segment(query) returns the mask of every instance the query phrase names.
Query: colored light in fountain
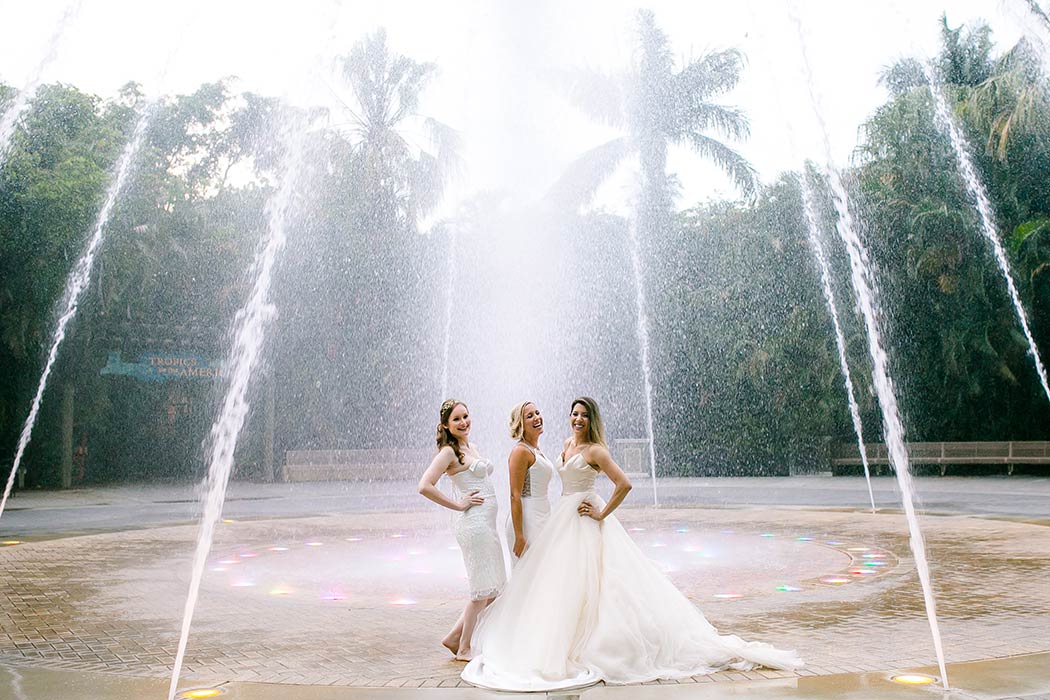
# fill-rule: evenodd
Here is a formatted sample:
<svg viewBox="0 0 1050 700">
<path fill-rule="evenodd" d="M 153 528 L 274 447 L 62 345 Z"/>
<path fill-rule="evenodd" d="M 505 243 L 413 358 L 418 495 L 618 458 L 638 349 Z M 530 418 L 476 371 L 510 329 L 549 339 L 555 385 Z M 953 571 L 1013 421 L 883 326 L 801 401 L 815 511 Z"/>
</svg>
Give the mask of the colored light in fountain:
<svg viewBox="0 0 1050 700">
<path fill-rule="evenodd" d="M 808 542 L 813 540 L 813 538 L 812 537 L 808 537 L 802 536 L 804 537 L 798 537 L 797 536 L 796 541 L 804 542 Z"/>
<path fill-rule="evenodd" d="M 243 580 L 239 580 L 232 583 L 231 584 L 232 587 L 242 588 L 253 587 L 257 584 L 253 581 L 245 579 Z"/>
<path fill-rule="evenodd" d="M 346 538 L 346 541 L 351 542 L 359 542 L 363 540 L 365 538 L 361 537 L 355 536 L 354 537 L 350 537 Z"/>
<path fill-rule="evenodd" d="M 247 552 L 242 552 L 238 555 L 241 559 L 245 559 L 254 558 L 258 556 L 258 554 L 250 551 L 245 551 Z"/>
<path fill-rule="evenodd" d="M 224 690 L 217 688 L 208 688 L 206 689 L 193 689 L 180 692 L 176 697 L 180 699 L 191 700 L 196 700 L 216 697 L 224 694 Z"/>
<path fill-rule="evenodd" d="M 308 542 L 305 542 L 304 545 L 310 547 L 318 547 L 323 546 L 323 543 L 318 541 L 312 541 Z"/>
<path fill-rule="evenodd" d="M 787 585 L 776 586 L 776 591 L 787 592 L 798 592 L 803 590 L 799 587 Z"/>
<path fill-rule="evenodd" d="M 690 531 L 688 527 L 681 527 L 677 529 L 676 528 L 676 533 L 682 534 L 687 533 Z"/>
<path fill-rule="evenodd" d="M 839 576 L 826 576 L 819 579 L 823 583 L 831 585 L 839 585 L 848 583 L 849 579 L 845 577 Z"/>
<path fill-rule="evenodd" d="M 843 542 L 835 541 L 827 541 L 824 543 L 830 546 L 840 546 L 844 544 Z"/>
<path fill-rule="evenodd" d="M 937 682 L 938 678 L 924 674 L 911 673 L 895 675 L 891 677 L 892 682 L 908 685 L 929 685 Z"/>
<path fill-rule="evenodd" d="M 5 540 L 1 542 L 0 541 L 0 545 L 7 546 L 13 546 L 21 544 L 23 542 L 16 540 Z"/>
<path fill-rule="evenodd" d="M 233 519 L 224 519 L 223 518 L 222 523 L 227 524 L 233 524 L 237 522 Z"/>
<path fill-rule="evenodd" d="M 760 537 L 767 538 L 771 538 L 777 536 L 773 533 L 764 533 L 760 535 Z"/>
<path fill-rule="evenodd" d="M 288 588 L 278 586 L 274 588 L 269 591 L 269 594 L 273 596 L 288 596 L 292 594 L 292 590 Z"/>
<path fill-rule="evenodd" d="M 390 535 L 390 538 L 396 539 L 405 538 L 406 536 L 405 534 L 401 533 L 395 533 Z"/>
<path fill-rule="evenodd" d="M 231 565 L 235 565 L 239 563 L 238 559 L 231 558 L 227 558 L 219 561 L 218 563 L 221 565 L 227 566 Z"/>
<path fill-rule="evenodd" d="M 268 551 L 275 552 L 284 552 L 289 550 L 289 548 L 288 547 L 280 546 L 274 546 L 269 548 L 268 547 Z"/>
<path fill-rule="evenodd" d="M 878 567 L 885 566 L 887 562 L 879 561 L 865 561 L 862 566 L 869 567 Z"/>
<path fill-rule="evenodd" d="M 338 593 L 327 593 L 322 596 L 322 600 L 327 601 L 340 601 L 345 600 L 346 596 Z"/>
<path fill-rule="evenodd" d="M 631 532 L 641 532 L 645 531 L 645 528 L 637 527 L 633 527 L 629 528 L 630 533 Z"/>
<path fill-rule="evenodd" d="M 720 593 L 712 595 L 713 598 L 726 600 L 733 599 L 738 599 L 743 597 L 743 595 L 738 593 Z"/>
<path fill-rule="evenodd" d="M 852 552 L 865 552 L 870 551 L 870 548 L 866 547 L 850 547 L 846 550 Z"/>
<path fill-rule="evenodd" d="M 417 601 L 413 599 L 405 597 L 407 598 L 402 598 L 391 601 L 390 605 L 397 606 L 409 606 L 416 605 Z"/>
<path fill-rule="evenodd" d="M 211 567 L 210 571 L 215 572 L 225 572 L 229 570 L 228 567 L 222 566 Z"/>
<path fill-rule="evenodd" d="M 886 557 L 886 555 L 882 553 L 866 553 L 862 555 L 862 558 L 869 559 L 881 559 Z"/>
</svg>

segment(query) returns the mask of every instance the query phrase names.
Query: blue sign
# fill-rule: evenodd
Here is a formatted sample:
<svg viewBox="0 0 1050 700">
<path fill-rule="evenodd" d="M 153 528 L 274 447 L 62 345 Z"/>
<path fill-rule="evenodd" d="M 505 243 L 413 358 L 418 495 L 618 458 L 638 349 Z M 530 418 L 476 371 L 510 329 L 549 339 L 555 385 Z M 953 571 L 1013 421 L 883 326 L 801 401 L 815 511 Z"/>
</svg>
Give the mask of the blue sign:
<svg viewBox="0 0 1050 700">
<path fill-rule="evenodd" d="M 221 377 L 221 361 L 207 359 L 198 355 L 161 352 L 148 352 L 140 355 L 137 362 L 126 362 L 122 361 L 120 352 L 109 352 L 106 365 L 99 372 L 104 375 L 122 375 L 149 382 L 162 382 L 178 379 L 205 379 L 209 380 Z"/>
</svg>

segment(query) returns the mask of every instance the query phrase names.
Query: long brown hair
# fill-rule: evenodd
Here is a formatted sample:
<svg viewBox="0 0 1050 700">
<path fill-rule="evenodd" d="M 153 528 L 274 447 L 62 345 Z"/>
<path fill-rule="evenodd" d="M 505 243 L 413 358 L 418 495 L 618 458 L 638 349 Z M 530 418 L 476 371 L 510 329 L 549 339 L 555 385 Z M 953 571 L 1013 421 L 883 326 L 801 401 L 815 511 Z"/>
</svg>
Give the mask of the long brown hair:
<svg viewBox="0 0 1050 700">
<path fill-rule="evenodd" d="M 450 415 L 457 405 L 461 404 L 467 407 L 463 402 L 455 399 L 448 399 L 442 403 L 440 410 L 440 420 L 437 426 L 436 439 L 437 447 L 439 451 L 445 446 L 451 446 L 460 464 L 464 464 L 464 460 L 459 441 L 451 432 L 448 426 L 448 422 Z"/>
<path fill-rule="evenodd" d="M 593 398 L 583 396 L 575 398 L 570 407 L 570 415 L 577 404 L 582 405 L 587 411 L 589 415 L 587 442 L 607 447 L 602 419 L 596 402 Z"/>
</svg>

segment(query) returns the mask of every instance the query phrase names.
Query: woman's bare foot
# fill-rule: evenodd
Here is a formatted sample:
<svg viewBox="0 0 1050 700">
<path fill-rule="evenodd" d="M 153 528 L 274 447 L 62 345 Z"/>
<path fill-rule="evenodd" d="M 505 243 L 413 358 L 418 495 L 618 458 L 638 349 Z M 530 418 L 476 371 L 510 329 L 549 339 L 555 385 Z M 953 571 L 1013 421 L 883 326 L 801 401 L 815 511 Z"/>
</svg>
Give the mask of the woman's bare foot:
<svg viewBox="0 0 1050 700">
<path fill-rule="evenodd" d="M 472 658 L 472 652 L 469 648 L 464 650 L 459 650 L 455 655 L 453 660 L 458 661 L 469 662 Z"/>
<path fill-rule="evenodd" d="M 458 650 L 458 645 L 459 639 L 450 635 L 442 640 L 441 644 L 447 649 L 456 657 Z"/>
</svg>

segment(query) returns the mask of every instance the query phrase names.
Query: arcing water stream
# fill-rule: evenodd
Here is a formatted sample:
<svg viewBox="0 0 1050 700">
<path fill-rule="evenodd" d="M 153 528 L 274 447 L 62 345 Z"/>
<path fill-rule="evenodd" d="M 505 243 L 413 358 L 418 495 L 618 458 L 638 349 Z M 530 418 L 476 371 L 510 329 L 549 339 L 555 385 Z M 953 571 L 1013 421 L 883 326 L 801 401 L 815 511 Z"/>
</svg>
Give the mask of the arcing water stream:
<svg viewBox="0 0 1050 700">
<path fill-rule="evenodd" d="M 877 288 L 867 250 L 857 234 L 852 220 L 847 193 L 835 165 L 827 128 L 816 92 L 815 83 L 807 52 L 802 25 L 796 13 L 791 14 L 798 31 L 802 61 L 814 114 L 823 137 L 826 162 L 826 174 L 837 216 L 836 229 L 848 252 L 851 266 L 851 280 L 867 332 L 868 348 L 872 362 L 873 382 L 883 418 L 884 434 L 891 462 L 900 490 L 910 535 L 910 545 L 922 588 L 926 610 L 944 690 L 949 687 L 942 641 L 936 614 L 936 605 L 924 541 L 914 504 L 915 498 L 903 424 L 901 420 L 893 383 L 888 372 L 888 357 L 883 344 L 877 300 Z"/>
<path fill-rule="evenodd" d="M 831 273 L 821 238 L 820 227 L 813 200 L 813 192 L 804 169 L 800 179 L 801 195 L 811 247 L 820 269 L 822 289 L 832 322 L 841 369 L 847 394 L 849 408 L 857 440 L 859 453 L 865 476 L 872 512 L 876 509 L 871 481 L 869 464 L 864 443 L 862 424 L 846 353 L 846 343 L 839 319 L 836 302 L 831 282 Z"/>
<path fill-rule="evenodd" d="M 267 234 L 253 266 L 253 285 L 247 301 L 235 317 L 234 341 L 225 367 L 229 382 L 219 414 L 210 432 L 208 451 L 208 474 L 204 485 L 203 510 L 193 565 L 190 587 L 185 605 L 179 642 L 169 690 L 169 700 L 174 700 L 185 653 L 192 619 L 207 558 L 210 551 L 216 525 L 220 519 L 239 435 L 248 414 L 247 389 L 262 352 L 266 327 L 275 313 L 269 295 L 277 256 L 285 245 L 288 214 L 301 170 L 304 125 L 290 122 L 286 127 L 285 146 L 280 185 L 265 206 L 268 223 Z"/>
<path fill-rule="evenodd" d="M 1003 276 L 1012 302 L 1019 320 L 1044 391 L 1050 401 L 1050 385 L 1047 378 L 1047 374 L 1030 328 L 1028 318 L 1014 283 L 1007 257 L 996 230 L 991 204 L 984 187 L 974 168 L 965 140 L 950 113 L 945 97 L 933 70 L 927 61 L 922 65 L 934 100 L 938 123 L 949 137 L 959 165 L 960 173 L 973 200 L 980 219 L 981 231 L 991 246 L 999 269 Z"/>
<path fill-rule="evenodd" d="M 85 251 L 74 266 L 67 281 L 64 297 L 63 311 L 58 320 L 43 372 L 27 418 L 20 435 L 12 465 L 0 503 L 0 514 L 1 518 L 12 488 L 26 448 L 28 446 L 46 388 L 69 324 L 76 315 L 82 294 L 89 285 L 94 262 L 103 241 L 107 226 L 115 204 L 124 187 L 136 156 L 141 147 L 154 110 L 152 103 L 145 106 L 141 112 L 134 132 L 118 161 L 115 176 L 112 180 Z"/>
</svg>

